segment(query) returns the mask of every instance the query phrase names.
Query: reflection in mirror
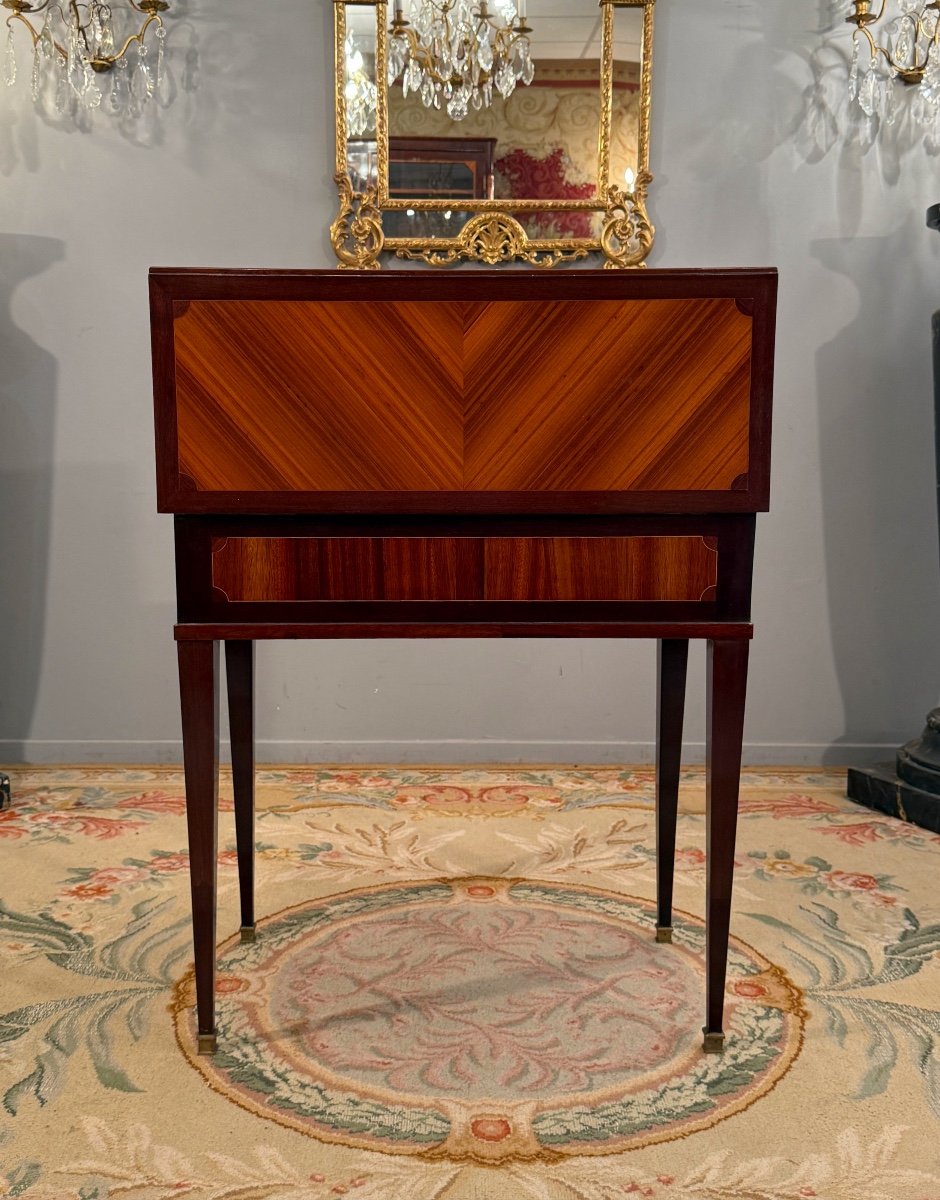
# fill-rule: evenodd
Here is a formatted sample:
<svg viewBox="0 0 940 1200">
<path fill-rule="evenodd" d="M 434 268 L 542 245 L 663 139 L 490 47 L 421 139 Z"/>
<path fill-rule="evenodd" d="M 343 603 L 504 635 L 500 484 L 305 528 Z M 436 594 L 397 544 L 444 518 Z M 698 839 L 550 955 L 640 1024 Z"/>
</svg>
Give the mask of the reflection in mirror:
<svg viewBox="0 0 940 1200">
<path fill-rule="evenodd" d="M 602 249 L 614 265 L 636 265 L 647 254 L 653 234 L 642 207 L 647 182 L 648 62 L 652 31 L 652 0 L 399 0 L 393 6 L 341 3 L 345 16 L 346 160 L 353 193 L 374 195 L 383 238 L 401 256 L 414 257 L 401 239 L 455 239 L 474 215 L 494 208 L 512 217 L 522 241 L 569 244 L 578 249 L 559 257 L 581 257 L 591 249 Z M 376 107 L 387 131 L 385 142 L 376 133 Z M 382 80 L 376 81 L 376 59 L 386 62 Z"/>
<path fill-rule="evenodd" d="M 347 134 L 352 139 L 359 139 L 368 134 L 374 135 L 376 127 L 377 93 L 375 78 L 376 34 L 376 9 L 371 6 L 349 6 L 346 11 L 346 29 L 343 45 L 345 76 L 344 94 L 346 114 Z"/>
<path fill-rule="evenodd" d="M 493 12 L 488 7 L 489 0 L 411 0 L 410 20 L 404 15 L 404 0 L 395 0 L 394 18 L 388 32 L 387 80 L 390 87 L 401 86 L 404 95 L 417 94 L 426 108 L 443 109 L 455 122 L 466 118 L 468 112 L 490 106 L 496 94 L 507 100 L 518 85 L 530 85 L 534 77 L 530 38 L 531 28 L 526 21 L 525 0 L 492 0 Z"/>
<path fill-rule="evenodd" d="M 530 0 L 527 19 L 534 75 L 530 84 L 515 87 L 507 99 L 494 92 L 491 104 L 471 108 L 461 120 L 452 119 L 444 107 L 426 106 L 421 95 L 405 91 L 400 78 L 388 91 L 388 122 L 390 145 L 397 138 L 494 139 L 494 195 L 496 199 L 595 199 L 597 190 L 602 20 L 600 6 L 590 0 Z M 617 11 L 615 23 L 615 59 L 613 67 L 611 169 L 618 172 L 621 184 L 626 167 L 636 170 L 638 94 L 641 68 L 642 8 Z M 589 236 L 591 214 L 572 213 L 566 227 L 553 230 L 543 221 L 540 227 L 543 236 Z"/>
</svg>

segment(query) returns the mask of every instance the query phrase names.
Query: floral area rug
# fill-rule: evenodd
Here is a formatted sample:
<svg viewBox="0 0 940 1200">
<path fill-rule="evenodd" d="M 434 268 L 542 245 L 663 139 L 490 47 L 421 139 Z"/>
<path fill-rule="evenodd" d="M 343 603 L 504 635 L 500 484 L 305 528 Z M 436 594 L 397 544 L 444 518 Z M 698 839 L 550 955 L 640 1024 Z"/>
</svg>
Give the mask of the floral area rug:
<svg viewBox="0 0 940 1200">
<path fill-rule="evenodd" d="M 0 1187 L 27 1200 L 153 1200 L 184 1196 L 208 1200 L 533 1200 L 940 1200 L 940 838 L 844 800 L 842 773 L 749 772 L 742 791 L 723 1056 L 701 1053 L 704 1003 L 704 778 L 697 769 L 682 776 L 674 944 L 655 942 L 653 776 L 648 770 L 568 768 L 267 768 L 258 772 L 258 939 L 240 942 L 230 782 L 224 778 L 220 842 L 219 1052 L 196 1056 L 183 783 L 176 769 L 81 767 L 14 771 L 14 808 L 0 814 Z"/>
</svg>

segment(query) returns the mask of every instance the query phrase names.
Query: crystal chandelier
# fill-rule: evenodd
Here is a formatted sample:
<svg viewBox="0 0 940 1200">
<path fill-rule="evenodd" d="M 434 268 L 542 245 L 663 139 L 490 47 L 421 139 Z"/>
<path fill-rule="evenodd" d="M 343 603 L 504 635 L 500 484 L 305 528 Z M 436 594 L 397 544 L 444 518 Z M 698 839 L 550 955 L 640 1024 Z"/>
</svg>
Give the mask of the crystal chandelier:
<svg viewBox="0 0 940 1200">
<path fill-rule="evenodd" d="M 0 0 L 1 5 L 10 11 L 3 63 L 3 80 L 10 87 L 16 82 L 18 71 L 13 28 L 22 24 L 32 39 L 30 86 L 33 100 L 41 106 L 48 101 L 60 115 L 78 108 L 89 110 L 106 107 L 118 114 L 138 116 L 144 104 L 154 96 L 165 100 L 167 84 L 164 62 L 165 28 L 160 14 L 170 6 L 165 0 L 124 0 L 119 11 L 101 0 L 29 3 L 25 0 Z M 157 47 L 151 63 L 147 35 L 152 30 Z M 110 83 L 102 88 L 98 78 L 111 73 Z"/>
<path fill-rule="evenodd" d="M 417 0 L 411 22 L 404 18 L 401 0 L 397 1 L 388 39 L 388 81 L 390 87 L 400 79 L 404 95 L 415 92 L 426 107 L 444 108 L 453 121 L 465 118 L 470 108 L 478 110 L 493 103 L 494 89 L 506 100 L 518 84 L 530 85 L 535 73 L 528 36 L 532 31 L 525 21 L 525 0 L 519 0 L 518 12 L 513 0 L 493 0 L 497 12 L 491 13 L 485 0 Z"/>
<path fill-rule="evenodd" d="M 940 0 L 921 3 L 916 0 L 883 0 L 878 14 L 872 13 L 872 0 L 853 0 L 853 11 L 845 20 L 855 26 L 849 82 L 849 97 L 868 117 L 879 116 L 889 125 L 894 124 L 899 111 L 894 83 L 897 79 L 916 90 L 911 113 L 913 120 L 925 129 L 936 126 L 940 110 Z M 879 22 L 880 42 L 876 37 L 874 28 Z"/>
</svg>

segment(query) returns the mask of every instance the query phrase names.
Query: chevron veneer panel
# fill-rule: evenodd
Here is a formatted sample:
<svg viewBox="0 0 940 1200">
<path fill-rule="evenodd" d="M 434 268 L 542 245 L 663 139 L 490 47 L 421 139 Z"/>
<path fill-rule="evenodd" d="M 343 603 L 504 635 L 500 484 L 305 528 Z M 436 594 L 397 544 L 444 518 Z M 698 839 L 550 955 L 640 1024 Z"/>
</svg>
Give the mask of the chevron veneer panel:
<svg viewBox="0 0 940 1200">
<path fill-rule="evenodd" d="M 196 300 L 178 306 L 174 327 L 176 433 L 180 478 L 199 492 L 519 492 L 731 491 L 748 472 L 752 321 L 730 297 L 663 299 L 327 302 L 318 300 Z"/>
<path fill-rule="evenodd" d="M 186 305 L 175 323 L 177 429 L 180 471 L 201 491 L 344 491 L 459 490 L 462 485 L 463 404 L 461 306 L 401 302 L 380 305 L 281 301 L 205 301 Z"/>
<path fill-rule="evenodd" d="M 605 601 L 698 601 L 706 598 L 717 581 L 717 553 L 699 536 L 551 537 L 262 537 L 217 538 L 212 553 L 212 584 L 231 602 L 279 602 L 380 600 Z"/>
<path fill-rule="evenodd" d="M 751 318 L 741 313 L 732 299 L 677 299 L 673 300 L 505 303 L 474 306 L 464 322 L 464 388 L 465 400 L 464 487 L 483 490 L 615 491 L 729 490 L 748 467 Z"/>
</svg>

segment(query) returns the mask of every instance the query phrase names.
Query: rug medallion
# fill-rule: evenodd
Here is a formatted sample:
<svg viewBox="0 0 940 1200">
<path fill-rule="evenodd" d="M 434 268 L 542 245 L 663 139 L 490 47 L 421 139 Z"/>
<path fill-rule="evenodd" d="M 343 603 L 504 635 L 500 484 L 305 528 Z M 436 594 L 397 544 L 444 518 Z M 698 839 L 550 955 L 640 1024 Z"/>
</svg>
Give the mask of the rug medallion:
<svg viewBox="0 0 940 1200">
<path fill-rule="evenodd" d="M 654 942 L 655 908 L 643 899 L 585 886 L 516 879 L 474 877 L 371 887 L 310 901 L 261 921 L 254 944 L 231 940 L 221 947 L 217 988 L 219 1051 L 211 1058 L 194 1055 L 192 974 L 178 985 L 174 1004 L 179 1045 L 213 1088 L 242 1107 L 317 1138 L 372 1150 L 491 1163 L 623 1151 L 704 1129 L 752 1104 L 785 1075 L 800 1050 L 805 1016 L 799 991 L 782 970 L 740 940 L 732 939 L 726 1014 L 727 1047 L 721 1057 L 702 1053 L 700 1030 L 704 997 L 704 926 L 698 918 L 676 913 L 673 945 Z"/>
</svg>

